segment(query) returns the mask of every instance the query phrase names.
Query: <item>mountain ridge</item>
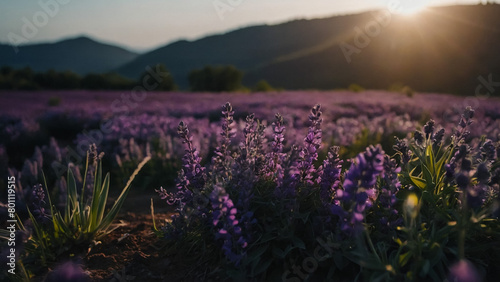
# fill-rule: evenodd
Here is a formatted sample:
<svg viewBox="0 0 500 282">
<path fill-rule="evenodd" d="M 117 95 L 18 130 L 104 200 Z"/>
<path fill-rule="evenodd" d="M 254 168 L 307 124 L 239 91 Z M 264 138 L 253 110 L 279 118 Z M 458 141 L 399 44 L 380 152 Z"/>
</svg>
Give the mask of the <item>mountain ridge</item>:
<svg viewBox="0 0 500 282">
<path fill-rule="evenodd" d="M 148 65 L 164 64 L 180 88 L 187 89 L 189 71 L 209 65 L 233 65 L 245 72 L 244 84 L 250 86 L 263 78 L 275 86 L 290 89 L 326 89 L 345 88 L 354 83 L 373 89 L 385 89 L 394 84 L 407 85 L 419 91 L 473 94 L 484 77 L 492 76 L 492 82 L 500 81 L 500 56 L 496 53 L 500 48 L 500 4 L 483 5 L 465 5 L 433 7 L 412 16 L 389 14 L 389 23 L 383 23 L 380 16 L 387 16 L 387 10 L 380 10 L 312 19 L 299 19 L 272 25 L 262 24 L 210 35 L 194 40 L 178 40 L 142 54 L 132 52 L 82 36 L 54 43 L 66 48 L 85 49 L 82 54 L 77 53 L 85 63 L 79 65 L 74 53 L 58 51 L 51 57 L 40 51 L 24 60 L 52 66 L 58 71 L 65 67 L 78 73 L 113 71 L 136 80 Z M 24 53 L 29 53 L 29 48 L 42 48 L 44 44 L 19 46 Z M 7 45 L 0 45 L 0 66 L 4 62 L 2 52 Z M 49 53 L 54 45 L 45 44 L 45 52 Z M 356 45 L 364 37 L 367 46 Z"/>
<path fill-rule="evenodd" d="M 380 26 L 380 32 L 374 36 L 368 36 L 370 41 L 367 47 L 357 48 L 361 52 L 351 54 L 348 60 L 342 50 L 341 43 L 355 47 L 356 29 L 365 30 L 367 25 L 374 22 L 382 11 L 374 11 L 310 20 L 303 19 L 274 25 L 260 25 L 209 36 L 193 41 L 177 41 L 142 55 L 117 69 L 120 74 L 134 78 L 147 65 L 162 63 L 170 70 L 175 80 L 184 88 L 188 87 L 187 74 L 193 69 L 209 65 L 231 64 L 245 71 L 244 84 L 253 85 L 261 79 L 266 79 L 273 85 L 290 89 L 325 89 L 344 88 L 353 83 L 360 84 L 366 88 L 385 89 L 396 83 L 408 85 L 420 91 L 473 94 L 480 76 L 494 75 L 494 81 L 500 81 L 500 58 L 496 52 L 500 47 L 500 20 L 497 16 L 500 12 L 500 4 L 433 7 L 411 17 L 392 14 L 388 26 Z"/>
<path fill-rule="evenodd" d="M 115 46 L 107 43 L 103 43 L 83 35 L 78 36 L 65 39 L 54 42 L 40 43 L 16 46 L 18 51 L 10 45 L 4 44 L 0 44 L 0 65 L 17 68 L 30 67 L 36 71 L 45 71 L 52 69 L 59 71 L 69 70 L 81 74 L 109 72 L 135 58 L 138 54 L 121 47 Z"/>
</svg>

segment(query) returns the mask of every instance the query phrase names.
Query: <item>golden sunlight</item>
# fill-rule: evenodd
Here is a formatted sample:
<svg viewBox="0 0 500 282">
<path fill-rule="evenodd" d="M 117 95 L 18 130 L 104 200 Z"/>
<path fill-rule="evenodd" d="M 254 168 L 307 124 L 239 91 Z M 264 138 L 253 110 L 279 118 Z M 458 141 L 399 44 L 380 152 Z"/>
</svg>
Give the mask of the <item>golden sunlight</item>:
<svg viewBox="0 0 500 282">
<path fill-rule="evenodd" d="M 430 0 L 401 0 L 398 8 L 398 12 L 401 14 L 406 15 L 413 15 L 423 10 L 430 4 Z"/>
</svg>

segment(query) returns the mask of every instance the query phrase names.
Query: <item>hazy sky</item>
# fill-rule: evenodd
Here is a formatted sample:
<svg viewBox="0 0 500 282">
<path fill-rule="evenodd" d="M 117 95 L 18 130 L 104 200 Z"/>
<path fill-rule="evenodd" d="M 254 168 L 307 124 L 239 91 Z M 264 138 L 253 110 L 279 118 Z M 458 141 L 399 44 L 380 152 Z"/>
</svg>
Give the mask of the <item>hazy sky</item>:
<svg viewBox="0 0 500 282">
<path fill-rule="evenodd" d="M 48 42 L 79 35 L 86 35 L 102 41 L 129 47 L 135 50 L 151 49 L 178 39 L 196 39 L 208 34 L 219 33 L 250 25 L 267 23 L 272 24 L 300 18 L 310 18 L 358 12 L 387 7 L 389 1 L 400 1 L 404 6 L 409 2 L 426 2 L 436 5 L 476 3 L 480 0 L 350 0 L 343 1 L 337 0 L 84 0 L 0 0 L 0 42 L 6 43 L 13 40 L 22 40 L 26 43 Z M 47 3 L 44 10 L 42 3 Z"/>
</svg>

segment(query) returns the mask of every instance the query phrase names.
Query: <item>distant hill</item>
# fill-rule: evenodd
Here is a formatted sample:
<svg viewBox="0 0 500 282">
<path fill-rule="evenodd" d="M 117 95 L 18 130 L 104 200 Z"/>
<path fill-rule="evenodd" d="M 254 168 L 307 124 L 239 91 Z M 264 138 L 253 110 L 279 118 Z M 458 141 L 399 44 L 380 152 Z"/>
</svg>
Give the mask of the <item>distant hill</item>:
<svg viewBox="0 0 500 282">
<path fill-rule="evenodd" d="M 116 46 L 100 43 L 86 37 L 78 37 L 71 39 L 65 40 L 54 43 L 23 45 L 18 47 L 19 52 L 15 52 L 13 46 L 0 44 L 0 66 L 10 66 L 14 68 L 22 68 L 28 66 L 37 71 L 45 71 L 51 69 L 59 71 L 70 70 L 79 74 L 96 73 L 108 72 L 136 58 L 137 54 Z"/>
<path fill-rule="evenodd" d="M 355 40 L 358 35 L 356 28 L 363 30 L 373 24 L 376 15 L 381 15 L 380 11 L 310 20 L 299 20 L 271 26 L 264 25 L 244 28 L 223 34 L 210 36 L 194 41 L 179 41 L 139 56 L 116 70 L 120 73 L 135 79 L 144 70 L 145 66 L 162 63 L 171 71 L 174 78 L 181 87 L 187 88 L 187 75 L 190 70 L 208 65 L 231 64 L 245 71 L 244 83 L 251 86 L 261 79 L 267 79 L 272 85 L 292 89 L 328 89 L 345 87 L 354 82 L 366 88 L 385 89 L 396 81 L 421 91 L 473 94 L 479 82 L 477 78 L 482 75 L 486 80 L 491 73 L 494 81 L 500 81 L 500 5 L 434 7 L 412 17 L 392 15 L 389 24 L 376 33 L 376 28 L 371 26 L 374 36 L 368 36 L 370 42 L 363 48 L 356 47 Z M 350 56 L 351 62 L 347 61 L 341 48 L 344 43 L 358 50 Z M 494 94 L 500 95 L 500 87 Z"/>
<path fill-rule="evenodd" d="M 29 66 L 36 71 L 54 69 L 58 71 L 69 70 L 82 74 L 114 71 L 136 80 L 148 65 L 164 64 L 180 87 L 188 89 L 188 74 L 191 70 L 209 65 L 233 65 L 245 72 L 243 83 L 251 87 L 263 78 L 272 85 L 289 89 L 326 89 L 345 88 L 354 83 L 373 89 L 386 89 L 393 84 L 407 85 L 418 91 L 455 93 L 472 96 L 479 85 L 481 94 L 489 92 L 500 97 L 500 4 L 434 7 L 413 16 L 393 15 L 378 24 L 375 19 L 388 11 L 373 11 L 356 14 L 309 20 L 297 20 L 275 25 L 263 25 L 244 28 L 191 41 L 178 41 L 141 55 L 115 46 L 100 43 L 85 37 L 80 37 L 49 44 L 37 44 L 20 46 L 17 55 L 11 45 L 0 45 L 0 66 L 8 65 L 17 68 Z M 366 37 L 364 43 L 360 34 L 360 29 Z M 346 59 L 346 50 L 352 53 Z"/>
</svg>

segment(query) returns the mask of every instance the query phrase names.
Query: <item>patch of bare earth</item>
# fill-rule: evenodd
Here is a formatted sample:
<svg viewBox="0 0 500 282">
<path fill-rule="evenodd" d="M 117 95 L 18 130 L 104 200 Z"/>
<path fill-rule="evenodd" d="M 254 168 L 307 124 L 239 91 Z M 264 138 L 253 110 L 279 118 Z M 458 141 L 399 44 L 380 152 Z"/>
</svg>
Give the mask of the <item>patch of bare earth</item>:
<svg viewBox="0 0 500 282">
<path fill-rule="evenodd" d="M 161 243 L 153 232 L 153 226 L 151 214 L 144 214 L 128 212 L 118 216 L 117 221 L 121 221 L 121 226 L 104 238 L 95 246 L 91 250 L 84 259 L 84 268 L 89 274 L 93 281 L 164 281 L 169 274 L 170 260 L 166 258 L 159 257 L 158 247 L 158 243 Z M 156 214 L 155 219 L 159 220 L 167 218 L 169 214 Z"/>
<path fill-rule="evenodd" d="M 169 258 L 162 257 L 160 249 L 162 242 L 153 231 L 153 221 L 150 208 L 152 197 L 155 202 L 155 220 L 158 227 L 171 217 L 172 209 L 155 194 L 150 193 L 138 194 L 128 196 L 120 214 L 116 217 L 115 222 L 118 226 L 115 230 L 100 240 L 88 253 L 83 260 L 83 268 L 90 276 L 93 281 L 182 281 L 182 275 L 177 273 Z"/>
</svg>

